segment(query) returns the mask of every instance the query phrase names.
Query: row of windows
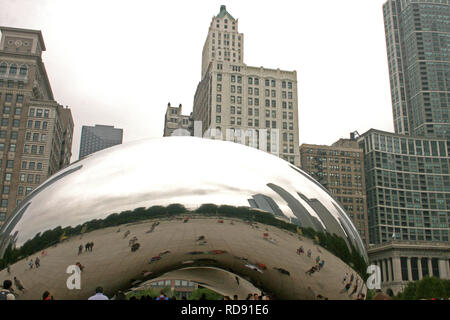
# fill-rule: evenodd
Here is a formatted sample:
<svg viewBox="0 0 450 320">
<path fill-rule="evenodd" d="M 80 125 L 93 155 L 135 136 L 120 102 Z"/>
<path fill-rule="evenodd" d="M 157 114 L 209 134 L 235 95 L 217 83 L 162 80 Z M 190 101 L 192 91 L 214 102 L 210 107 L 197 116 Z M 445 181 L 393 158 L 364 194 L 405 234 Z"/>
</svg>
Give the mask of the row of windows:
<svg viewBox="0 0 450 320">
<path fill-rule="evenodd" d="M 10 65 L 9 66 L 9 72 L 7 72 L 8 68 L 8 67 L 7 63 L 3 62 L 0 65 L 0 74 L 4 74 L 8 73 L 11 75 L 16 75 L 18 72 L 20 76 L 21 75 L 26 75 L 28 71 L 28 67 L 25 65 L 21 65 L 19 68 L 18 65 L 14 63 Z"/>
<path fill-rule="evenodd" d="M 13 100 L 13 94 L 9 93 L 6 93 L 5 96 L 5 102 L 12 102 Z M 17 94 L 16 97 L 16 103 L 23 103 L 24 97 L 22 94 Z M 0 94 L 0 99 L 1 97 L 1 92 Z"/>
<path fill-rule="evenodd" d="M 39 174 L 27 174 L 21 173 L 20 176 L 20 182 L 35 183 L 39 184 L 40 183 L 41 175 Z M 12 173 L 5 173 L 4 177 L 4 181 L 10 182 L 12 178 Z"/>
<path fill-rule="evenodd" d="M 7 83 L 7 88 L 14 89 L 16 81 L 10 80 L 8 80 Z M 21 81 L 16 82 L 18 83 L 17 88 L 19 89 L 23 89 L 24 87 L 24 83 L 25 82 Z M 4 83 L 4 80 L 2 79 L 0 79 L 0 88 L 3 87 Z"/>
<path fill-rule="evenodd" d="M 255 77 L 249 77 L 247 78 L 249 86 L 250 85 L 259 85 L 259 78 Z M 231 75 L 231 82 L 234 83 L 242 83 L 242 76 L 240 75 Z M 276 87 L 276 80 L 266 79 L 265 80 L 265 86 L 272 87 Z M 292 82 L 282 81 L 281 80 L 282 88 L 286 88 L 291 89 L 293 88 Z M 222 74 L 218 72 L 217 77 L 217 81 L 220 82 L 222 81 Z"/>
<path fill-rule="evenodd" d="M 50 110 L 49 109 L 31 108 L 29 110 L 29 115 L 30 117 L 34 117 L 34 116 L 39 118 L 43 117 L 45 118 L 49 118 L 49 114 Z"/>
</svg>

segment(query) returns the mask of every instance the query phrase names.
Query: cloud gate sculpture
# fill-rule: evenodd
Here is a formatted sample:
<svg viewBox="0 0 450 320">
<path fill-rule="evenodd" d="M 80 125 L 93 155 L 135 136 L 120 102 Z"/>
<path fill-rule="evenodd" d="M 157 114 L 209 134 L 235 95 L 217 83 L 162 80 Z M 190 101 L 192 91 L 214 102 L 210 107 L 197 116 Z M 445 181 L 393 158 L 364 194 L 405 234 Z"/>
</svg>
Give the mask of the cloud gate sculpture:
<svg viewBox="0 0 450 320">
<path fill-rule="evenodd" d="M 318 295 L 332 299 L 355 299 L 357 294 L 366 290 L 361 277 L 365 271 L 367 256 L 363 243 L 353 224 L 340 205 L 324 188 L 302 170 L 271 154 L 236 143 L 190 137 L 168 137 L 139 141 L 109 148 L 74 163 L 51 177 L 32 192 L 13 212 L 0 231 L 0 280 L 18 278 L 25 290 L 16 290 L 19 299 L 40 299 L 44 291 L 49 290 L 56 299 L 87 299 L 98 285 L 111 297 L 117 289 L 126 290 L 138 285 L 142 287 L 156 279 L 180 279 L 194 281 L 219 293 L 244 299 L 251 290 L 261 290 L 276 299 L 313 299 Z M 346 273 L 354 279 L 349 290 L 345 290 L 343 279 Z"/>
</svg>

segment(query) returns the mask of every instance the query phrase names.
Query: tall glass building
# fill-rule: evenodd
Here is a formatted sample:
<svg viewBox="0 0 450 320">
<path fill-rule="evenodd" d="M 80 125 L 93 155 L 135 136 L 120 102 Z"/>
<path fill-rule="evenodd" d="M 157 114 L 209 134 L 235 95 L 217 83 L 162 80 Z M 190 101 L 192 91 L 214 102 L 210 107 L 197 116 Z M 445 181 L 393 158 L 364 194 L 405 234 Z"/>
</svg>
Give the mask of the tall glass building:
<svg viewBox="0 0 450 320">
<path fill-rule="evenodd" d="M 402 136 L 397 134 L 371 129 L 362 135 L 358 140 L 360 148 L 364 149 L 364 159 L 365 169 L 370 243 L 378 244 L 392 240 L 430 241 L 449 242 L 450 220 L 450 176 L 449 172 L 450 160 L 449 156 L 450 148 L 450 142 L 443 139 L 433 139 L 417 137 Z"/>
<path fill-rule="evenodd" d="M 417 136 L 425 136 L 450 139 L 449 109 L 450 105 L 450 0 L 389 0 L 383 5 L 384 20 L 394 121 L 395 133 Z"/>
</svg>

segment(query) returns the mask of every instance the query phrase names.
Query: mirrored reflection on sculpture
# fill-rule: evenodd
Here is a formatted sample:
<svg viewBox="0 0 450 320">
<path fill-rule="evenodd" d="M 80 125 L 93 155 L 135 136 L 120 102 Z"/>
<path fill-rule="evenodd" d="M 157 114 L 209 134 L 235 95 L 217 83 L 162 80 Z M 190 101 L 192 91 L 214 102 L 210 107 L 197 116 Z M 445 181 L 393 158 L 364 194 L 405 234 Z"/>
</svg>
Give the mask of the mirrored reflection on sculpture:
<svg viewBox="0 0 450 320">
<path fill-rule="evenodd" d="M 0 242 L 1 265 L 0 280 L 16 277 L 26 290 L 18 292 L 18 299 L 39 299 L 44 291 L 49 290 L 56 299 L 87 299 L 99 285 L 111 296 L 117 289 L 125 290 L 137 284 L 141 286 L 151 280 L 182 276 L 229 296 L 239 292 L 241 298 L 252 285 L 277 299 L 312 299 L 318 295 L 332 299 L 354 299 L 365 288 L 359 274 L 365 272 L 367 256 L 363 243 L 354 226 L 341 207 L 326 190 L 300 169 L 273 155 L 235 143 L 191 137 L 167 137 L 139 141 L 109 148 L 75 163 L 51 177 L 25 199 L 2 227 Z M 80 289 L 69 289 L 67 267 L 77 265 L 81 268 Z M 354 281 L 346 291 L 343 276 L 354 274 Z"/>
</svg>

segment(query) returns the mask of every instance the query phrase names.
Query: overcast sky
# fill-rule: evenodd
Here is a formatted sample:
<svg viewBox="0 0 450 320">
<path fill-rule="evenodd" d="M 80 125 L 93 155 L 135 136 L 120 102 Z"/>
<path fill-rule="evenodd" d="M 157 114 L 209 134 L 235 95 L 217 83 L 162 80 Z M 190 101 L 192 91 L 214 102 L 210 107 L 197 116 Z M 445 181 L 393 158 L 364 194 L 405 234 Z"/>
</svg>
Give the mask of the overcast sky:
<svg viewBox="0 0 450 320">
<path fill-rule="evenodd" d="M 188 114 L 192 111 L 194 94 L 201 75 L 201 58 L 203 46 L 212 17 L 218 14 L 222 4 L 226 5 L 229 13 L 239 21 L 239 32 L 244 33 L 244 63 L 251 66 L 297 71 L 299 108 L 299 129 L 300 143 L 330 144 L 356 130 L 361 134 L 371 128 L 393 131 L 392 115 L 382 9 L 383 0 L 319 0 L 238 1 L 230 0 L 162 1 L 130 0 L 124 1 L 104 0 L 0 0 L 0 25 L 41 30 L 47 50 L 43 56 L 55 98 L 61 104 L 71 108 L 75 124 L 72 161 L 78 159 L 81 125 L 105 124 L 124 129 L 124 142 L 150 137 L 161 137 L 163 133 L 164 117 L 168 101 L 173 105 L 183 104 L 183 113 Z"/>
</svg>

